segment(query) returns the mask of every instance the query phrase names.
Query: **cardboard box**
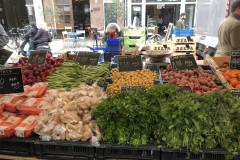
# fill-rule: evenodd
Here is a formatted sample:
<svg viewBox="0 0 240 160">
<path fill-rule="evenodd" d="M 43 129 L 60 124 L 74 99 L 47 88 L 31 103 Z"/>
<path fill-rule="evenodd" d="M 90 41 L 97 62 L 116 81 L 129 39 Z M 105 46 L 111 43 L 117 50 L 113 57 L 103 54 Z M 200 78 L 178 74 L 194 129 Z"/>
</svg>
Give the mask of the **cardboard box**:
<svg viewBox="0 0 240 160">
<path fill-rule="evenodd" d="M 136 47 L 131 48 L 123 46 L 122 51 L 122 55 L 136 55 Z"/>
<path fill-rule="evenodd" d="M 231 58 L 230 56 L 216 57 L 211 57 L 210 55 L 206 55 L 205 59 L 204 60 L 204 64 L 208 64 L 214 71 L 219 70 L 221 66 L 222 66 L 224 62 L 226 62 L 230 63 L 230 58 Z"/>
<path fill-rule="evenodd" d="M 66 52 L 62 55 L 62 56 L 65 62 L 66 61 L 71 62 L 75 62 L 77 55 L 72 53 Z"/>
</svg>

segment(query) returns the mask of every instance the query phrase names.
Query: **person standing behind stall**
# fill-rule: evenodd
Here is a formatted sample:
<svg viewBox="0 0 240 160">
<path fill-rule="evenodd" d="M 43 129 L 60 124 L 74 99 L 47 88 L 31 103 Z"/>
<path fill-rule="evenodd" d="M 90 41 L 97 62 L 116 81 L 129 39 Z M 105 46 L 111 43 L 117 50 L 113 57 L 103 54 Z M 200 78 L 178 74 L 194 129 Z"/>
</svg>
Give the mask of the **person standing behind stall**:
<svg viewBox="0 0 240 160">
<path fill-rule="evenodd" d="M 161 31 L 162 33 L 162 25 L 163 21 L 162 16 L 161 14 L 158 15 L 157 24 L 159 28 L 158 29 L 158 33 L 159 35 Z"/>
<path fill-rule="evenodd" d="M 236 0 L 238 1 L 233 2 L 231 8 L 231 13 L 229 17 L 224 20 L 223 21 L 220 25 L 218 31 L 218 42 L 217 51 L 215 56 L 219 57 L 222 56 L 229 56 L 231 55 L 231 51 L 236 50 L 240 50 L 240 0 Z"/>
<path fill-rule="evenodd" d="M 166 27 L 168 27 L 168 17 L 166 13 L 165 13 L 163 17 L 163 25 Z"/>
<path fill-rule="evenodd" d="M 2 48 L 6 45 L 8 44 L 9 40 L 9 38 L 2 25 L 0 23 L 0 48 Z"/>
<path fill-rule="evenodd" d="M 138 28 L 140 25 L 140 19 L 139 18 L 140 14 L 137 12 L 136 12 L 134 17 L 132 27 L 134 28 Z"/>
<path fill-rule="evenodd" d="M 180 18 L 176 23 L 176 28 L 183 30 L 187 29 L 186 28 L 185 21 L 186 17 L 186 13 L 182 13 L 180 14 Z"/>
</svg>

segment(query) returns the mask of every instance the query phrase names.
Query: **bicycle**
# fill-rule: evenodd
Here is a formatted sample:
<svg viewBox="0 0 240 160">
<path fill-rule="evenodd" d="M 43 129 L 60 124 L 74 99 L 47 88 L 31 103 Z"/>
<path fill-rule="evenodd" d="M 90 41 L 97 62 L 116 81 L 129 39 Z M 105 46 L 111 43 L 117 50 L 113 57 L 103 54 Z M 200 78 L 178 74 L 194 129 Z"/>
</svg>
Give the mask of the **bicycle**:
<svg viewBox="0 0 240 160">
<path fill-rule="evenodd" d="M 24 28 L 25 29 L 13 28 L 9 31 L 11 35 L 9 39 L 9 44 L 8 42 L 7 47 L 9 47 L 9 48 L 17 51 L 17 50 L 20 46 L 21 40 L 22 42 L 24 40 L 24 36 L 28 29 Z"/>
</svg>

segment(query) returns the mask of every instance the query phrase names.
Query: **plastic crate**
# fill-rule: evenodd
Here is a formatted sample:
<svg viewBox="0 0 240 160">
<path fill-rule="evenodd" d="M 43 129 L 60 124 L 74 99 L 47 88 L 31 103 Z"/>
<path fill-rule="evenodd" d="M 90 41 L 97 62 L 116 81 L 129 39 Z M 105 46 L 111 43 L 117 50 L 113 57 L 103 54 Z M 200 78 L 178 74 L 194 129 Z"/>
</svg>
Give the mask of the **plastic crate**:
<svg viewBox="0 0 240 160">
<path fill-rule="evenodd" d="M 173 34 L 175 34 L 177 36 L 188 36 L 186 37 L 191 36 L 193 36 L 194 30 L 191 28 L 187 28 L 184 30 L 182 30 L 178 28 L 174 27 Z"/>
<path fill-rule="evenodd" d="M 16 137 L 12 137 L 8 138 L 0 139 L 0 154 L 20 156 L 31 157 L 35 157 L 34 140 L 36 139 L 37 135 L 32 135 L 31 137 L 27 138 Z"/>
<path fill-rule="evenodd" d="M 92 50 L 94 52 L 99 52 L 97 51 L 103 50 L 105 53 L 107 50 L 107 48 L 95 48 L 89 47 L 91 51 Z"/>
<path fill-rule="evenodd" d="M 144 36 L 124 36 L 124 45 L 129 45 L 144 44 L 145 46 L 146 41 L 146 37 Z"/>
<path fill-rule="evenodd" d="M 227 151 L 223 149 L 208 149 L 203 150 L 203 152 L 198 154 L 190 153 L 185 149 L 178 150 L 166 148 L 161 150 L 161 160 L 225 160 L 225 154 L 227 154 Z"/>
<path fill-rule="evenodd" d="M 136 148 L 128 145 L 115 145 L 101 144 L 100 146 L 96 147 L 96 155 L 95 159 L 97 160 L 116 159 L 129 159 L 146 160 L 144 159 L 151 160 L 160 160 L 160 148 L 159 150 L 157 146 L 152 146 L 148 145 L 139 147 Z"/>
<path fill-rule="evenodd" d="M 118 54 L 119 53 L 120 43 L 120 39 L 114 38 L 111 38 L 107 39 L 107 49 L 109 53 L 113 53 Z"/>
<path fill-rule="evenodd" d="M 124 30 L 124 36 L 145 36 L 146 34 L 146 28 L 144 27 L 140 27 L 136 29 L 131 29 L 127 27 L 126 27 L 122 30 Z"/>
<path fill-rule="evenodd" d="M 39 140 L 34 143 L 36 152 L 36 158 L 39 159 L 59 159 L 78 160 L 94 160 L 95 149 L 94 146 L 90 145 L 90 142 L 83 142 L 75 141 L 77 142 L 65 141 L 41 141 Z"/>
</svg>

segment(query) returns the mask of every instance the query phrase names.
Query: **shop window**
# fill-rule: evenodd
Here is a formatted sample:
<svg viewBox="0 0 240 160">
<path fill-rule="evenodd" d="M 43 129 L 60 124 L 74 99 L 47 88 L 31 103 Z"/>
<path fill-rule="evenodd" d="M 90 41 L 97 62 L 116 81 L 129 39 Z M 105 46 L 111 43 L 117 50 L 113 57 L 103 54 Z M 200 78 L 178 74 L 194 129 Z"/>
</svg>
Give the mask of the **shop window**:
<svg viewBox="0 0 240 160">
<path fill-rule="evenodd" d="M 195 11 L 195 4 L 186 4 L 186 15 L 187 13 L 186 24 L 189 26 L 187 27 L 193 28 L 194 23 Z"/>
<path fill-rule="evenodd" d="M 141 3 L 143 1 L 141 0 L 131 0 L 132 3 Z"/>
<path fill-rule="evenodd" d="M 140 5 L 133 5 L 132 8 L 132 15 L 131 26 L 133 24 L 133 20 L 136 13 L 139 13 L 139 18 L 140 22 L 139 26 L 141 26 L 141 22 L 142 12 L 142 6 Z"/>
<path fill-rule="evenodd" d="M 196 0 L 186 0 L 186 2 L 196 2 Z"/>
<path fill-rule="evenodd" d="M 69 1 L 71 0 L 56 0 L 56 7 L 58 15 L 58 23 L 63 24 L 70 24 L 71 22 L 70 3 Z"/>
<path fill-rule="evenodd" d="M 181 0 L 146 0 L 146 2 L 181 2 Z"/>
</svg>

